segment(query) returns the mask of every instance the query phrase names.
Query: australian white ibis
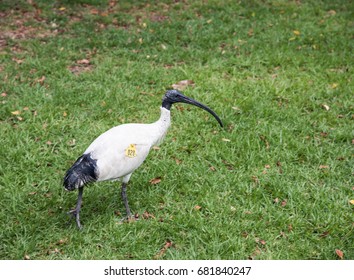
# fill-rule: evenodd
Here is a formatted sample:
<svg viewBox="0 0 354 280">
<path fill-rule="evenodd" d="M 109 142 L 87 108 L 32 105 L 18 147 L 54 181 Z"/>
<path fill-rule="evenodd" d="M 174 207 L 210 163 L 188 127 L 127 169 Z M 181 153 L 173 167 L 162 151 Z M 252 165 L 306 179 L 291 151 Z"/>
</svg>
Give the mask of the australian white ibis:
<svg viewBox="0 0 354 280">
<path fill-rule="evenodd" d="M 77 227 L 81 228 L 79 215 L 81 207 L 84 186 L 89 183 L 97 181 L 115 180 L 122 179 L 121 194 L 126 210 L 127 218 L 132 216 L 129 206 L 126 192 L 127 184 L 133 172 L 143 163 L 152 147 L 161 143 L 170 125 L 170 109 L 172 104 L 180 102 L 194 105 L 207 111 L 214 116 L 220 125 L 223 126 L 222 122 L 215 112 L 205 105 L 184 95 L 180 92 L 176 90 L 168 90 L 165 94 L 162 100 L 161 113 L 159 120 L 150 124 L 125 124 L 114 127 L 99 136 L 91 144 L 66 173 L 63 184 L 65 189 L 69 191 L 78 189 L 78 197 L 76 207 L 68 213 L 76 218 Z"/>
</svg>

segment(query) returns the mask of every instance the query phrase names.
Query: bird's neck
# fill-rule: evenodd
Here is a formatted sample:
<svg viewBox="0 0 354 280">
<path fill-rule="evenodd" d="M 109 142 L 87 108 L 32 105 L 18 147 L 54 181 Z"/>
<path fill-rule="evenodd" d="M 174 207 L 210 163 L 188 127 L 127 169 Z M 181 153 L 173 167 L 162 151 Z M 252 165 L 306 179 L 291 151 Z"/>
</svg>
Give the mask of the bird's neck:
<svg viewBox="0 0 354 280">
<path fill-rule="evenodd" d="M 161 112 L 159 120 L 154 124 L 157 126 L 158 132 L 158 138 L 156 142 L 157 145 L 159 145 L 163 140 L 167 132 L 170 125 L 170 110 L 167 109 L 163 107 L 161 107 Z"/>
</svg>

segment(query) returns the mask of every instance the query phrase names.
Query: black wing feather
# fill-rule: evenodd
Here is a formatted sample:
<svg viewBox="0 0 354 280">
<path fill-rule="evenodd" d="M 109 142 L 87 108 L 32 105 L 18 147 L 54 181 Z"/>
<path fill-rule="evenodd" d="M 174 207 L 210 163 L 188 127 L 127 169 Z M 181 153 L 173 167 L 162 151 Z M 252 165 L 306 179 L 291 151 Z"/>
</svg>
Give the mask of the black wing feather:
<svg viewBox="0 0 354 280">
<path fill-rule="evenodd" d="M 97 160 L 93 159 L 90 154 L 85 154 L 80 156 L 72 166 L 66 173 L 63 184 L 65 189 L 71 191 L 83 186 L 88 183 L 96 181 L 98 177 Z"/>
</svg>

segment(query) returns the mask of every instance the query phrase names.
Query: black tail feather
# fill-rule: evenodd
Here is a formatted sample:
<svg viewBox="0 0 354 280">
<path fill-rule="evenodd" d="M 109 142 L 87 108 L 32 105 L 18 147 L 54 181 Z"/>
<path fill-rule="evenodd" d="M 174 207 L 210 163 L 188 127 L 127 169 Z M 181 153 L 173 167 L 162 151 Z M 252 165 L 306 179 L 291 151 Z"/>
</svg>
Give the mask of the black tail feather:
<svg viewBox="0 0 354 280">
<path fill-rule="evenodd" d="M 98 176 L 97 163 L 96 165 L 97 160 L 92 159 L 91 154 L 84 154 L 76 160 L 76 161 L 72 166 L 66 173 L 64 180 L 63 185 L 65 189 L 71 191 L 83 186 L 88 183 L 93 182 L 97 180 Z"/>
</svg>

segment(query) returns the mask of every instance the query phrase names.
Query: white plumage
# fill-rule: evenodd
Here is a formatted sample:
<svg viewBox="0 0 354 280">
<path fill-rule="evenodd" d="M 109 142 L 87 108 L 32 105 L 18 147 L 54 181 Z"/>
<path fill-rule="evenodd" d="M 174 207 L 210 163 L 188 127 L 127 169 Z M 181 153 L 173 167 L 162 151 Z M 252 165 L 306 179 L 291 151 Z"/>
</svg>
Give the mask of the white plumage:
<svg viewBox="0 0 354 280">
<path fill-rule="evenodd" d="M 142 164 L 148 155 L 151 148 L 155 145 L 160 144 L 165 136 L 170 125 L 170 111 L 162 107 L 161 108 L 161 115 L 159 120 L 151 124 L 125 124 L 114 127 L 97 137 L 93 142 L 86 150 L 83 154 L 91 154 L 92 159 L 97 159 L 97 167 L 99 171 L 97 181 L 114 180 L 114 179 L 125 178 L 124 182 L 128 182 L 132 172 Z M 125 154 L 130 145 L 134 145 L 136 152 L 135 156 L 129 157 Z"/>
<path fill-rule="evenodd" d="M 170 109 L 172 105 L 177 102 L 181 102 L 191 104 L 201 108 L 212 114 L 222 127 L 221 119 L 209 108 L 201 103 L 186 96 L 176 90 L 168 90 L 163 98 L 160 118 L 156 122 L 149 124 L 125 124 L 114 127 L 97 137 L 66 173 L 64 180 L 64 186 L 66 190 L 70 190 L 78 189 L 79 193 L 76 207 L 69 212 L 76 220 L 78 227 L 81 228 L 79 213 L 81 208 L 83 189 L 86 184 L 91 182 L 122 179 L 122 189 L 121 194 L 126 210 L 128 218 L 132 216 L 128 203 L 126 191 L 127 184 L 132 174 L 144 161 L 148 155 L 150 150 L 153 146 L 158 145 L 162 142 L 170 125 Z"/>
</svg>

